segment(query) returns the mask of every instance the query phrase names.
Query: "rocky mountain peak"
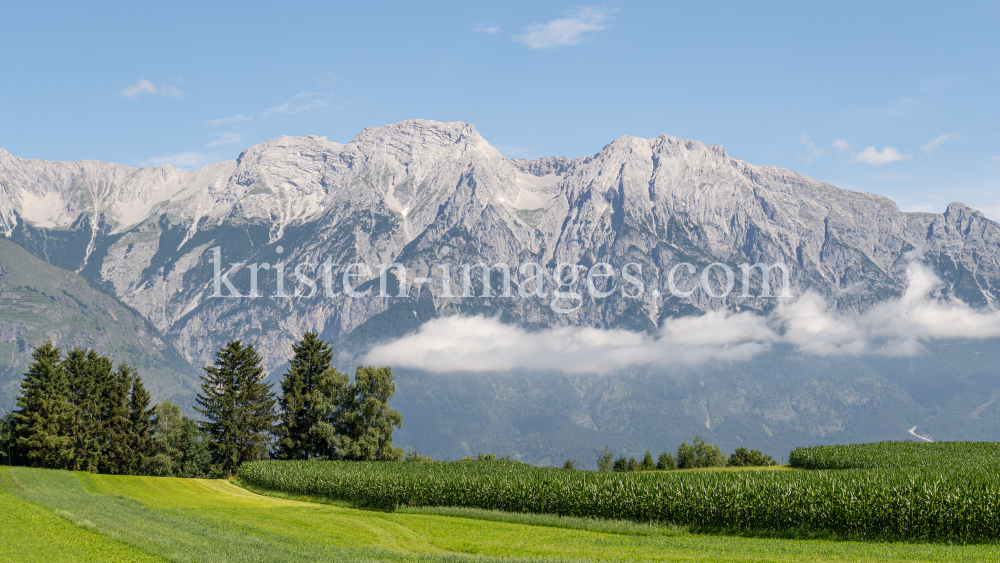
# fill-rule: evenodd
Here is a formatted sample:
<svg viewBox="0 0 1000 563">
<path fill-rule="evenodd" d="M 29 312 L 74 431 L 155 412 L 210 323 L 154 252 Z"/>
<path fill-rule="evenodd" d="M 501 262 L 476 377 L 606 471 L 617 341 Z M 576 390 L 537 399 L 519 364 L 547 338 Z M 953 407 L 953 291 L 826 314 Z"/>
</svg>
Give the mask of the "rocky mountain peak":
<svg viewBox="0 0 1000 563">
<path fill-rule="evenodd" d="M 344 145 L 319 137 L 279 137 L 246 149 L 239 158 L 187 172 L 167 167 L 135 169 L 109 163 L 28 161 L 0 152 L 0 217 L 7 234 L 40 256 L 80 272 L 145 315 L 194 363 L 207 361 L 223 333 L 206 334 L 204 326 L 234 327 L 227 337 L 256 333 L 265 356 L 276 361 L 305 329 L 340 338 L 376 319 L 404 301 L 374 293 L 350 299 L 342 292 L 318 300 L 210 299 L 213 272 L 209 247 L 221 247 L 226 263 L 276 262 L 275 246 L 287 249 L 280 259 L 290 264 L 328 259 L 341 264 L 366 263 L 376 280 L 379 265 L 397 262 L 426 278 L 429 264 L 443 260 L 438 249 L 448 246 L 453 263 L 582 264 L 641 265 L 647 289 L 640 297 L 613 296 L 587 302 L 570 314 L 554 317 L 547 298 L 490 301 L 435 295 L 427 315 L 504 310 L 507 321 L 537 324 L 571 323 L 652 331 L 669 317 L 728 307 L 768 311 L 775 302 L 764 298 L 714 298 L 701 291 L 679 299 L 665 286 L 667 274 L 675 264 L 726 264 L 738 273 L 740 263 L 785 263 L 796 291 L 814 290 L 839 311 L 861 312 L 901 292 L 906 285 L 905 268 L 912 249 L 921 248 L 927 262 L 938 268 L 953 294 L 975 306 L 992 306 L 1000 281 L 1000 226 L 957 202 L 943 214 L 903 213 L 888 197 L 845 191 L 786 169 L 753 165 L 729 156 L 721 146 L 665 135 L 650 140 L 624 135 L 589 157 L 516 160 L 505 158 L 469 124 L 414 120 L 363 130 Z M 288 266 L 286 289 L 299 284 Z M 233 273 L 245 291 L 249 273 Z"/>
</svg>

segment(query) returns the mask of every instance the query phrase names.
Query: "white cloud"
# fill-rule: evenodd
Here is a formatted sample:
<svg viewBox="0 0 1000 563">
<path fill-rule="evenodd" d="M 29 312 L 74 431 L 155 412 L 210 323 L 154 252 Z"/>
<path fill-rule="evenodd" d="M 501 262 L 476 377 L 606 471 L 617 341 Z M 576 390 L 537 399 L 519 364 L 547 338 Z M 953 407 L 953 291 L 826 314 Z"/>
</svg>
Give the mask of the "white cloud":
<svg viewBox="0 0 1000 563">
<path fill-rule="evenodd" d="M 563 371 L 573 373 L 590 372 L 605 373 L 633 365 L 696 364 L 715 358 L 733 361 L 746 360 L 769 347 L 773 335 L 759 317 L 746 313 L 734 315 L 719 312 L 697 317 L 678 319 L 667 323 L 660 338 L 623 330 L 604 330 L 587 327 L 559 327 L 533 333 L 485 317 L 449 317 L 432 320 L 424 325 L 418 333 L 375 348 L 362 361 L 441 372 L 456 371 L 491 371 L 521 368 Z M 761 341 L 750 341 L 755 336 Z"/>
<path fill-rule="evenodd" d="M 199 168 L 212 162 L 212 157 L 204 153 L 193 151 L 189 151 L 180 153 L 170 154 L 147 159 L 144 164 L 156 167 L 169 165 L 177 168 L 189 170 Z"/>
<path fill-rule="evenodd" d="M 120 95 L 127 98 L 134 98 L 144 93 L 154 94 L 158 93 L 156 87 L 149 81 L 145 79 L 139 79 L 136 83 L 126 88 L 120 92 Z"/>
<path fill-rule="evenodd" d="M 309 92 L 300 92 L 281 105 L 266 109 L 251 115 L 241 114 L 211 120 L 207 122 L 211 125 L 233 124 L 246 121 L 266 118 L 280 114 L 296 114 L 328 106 L 331 98 L 321 98 L 317 94 Z"/>
<path fill-rule="evenodd" d="M 133 99 L 143 94 L 158 95 L 175 98 L 183 95 L 183 92 L 173 85 L 166 84 L 158 88 L 147 79 L 141 78 L 120 92 L 121 96 L 131 99 Z M 183 81 L 180 77 L 178 80 Z"/>
<path fill-rule="evenodd" d="M 475 26 L 472 31 L 485 33 L 490 35 L 494 35 L 498 33 L 500 28 L 491 22 L 489 23 L 480 23 Z"/>
<path fill-rule="evenodd" d="M 174 98 L 182 96 L 183 94 L 176 86 L 170 85 L 166 85 L 160 88 L 160 94 L 167 97 L 174 97 Z"/>
<path fill-rule="evenodd" d="M 875 175 L 868 177 L 872 180 L 879 181 L 887 181 L 894 182 L 914 180 L 916 178 L 912 176 L 899 173 L 885 173 Z"/>
<path fill-rule="evenodd" d="M 990 156 L 991 159 L 994 160 L 1000 161 L 1000 155 L 993 155 L 995 156 Z"/>
<path fill-rule="evenodd" d="M 602 7 L 583 6 L 573 11 L 564 13 L 564 17 L 544 23 L 533 23 L 527 26 L 524 34 L 515 36 L 514 39 L 530 48 L 541 50 L 576 45 L 583 41 L 582 35 L 587 32 L 598 31 L 606 29 L 605 22 L 612 11 Z"/>
<path fill-rule="evenodd" d="M 251 120 L 255 117 L 242 114 L 237 114 L 239 115 L 230 116 L 216 119 L 208 121 L 208 124 L 217 126 L 224 124 L 233 124 L 245 121 Z"/>
<path fill-rule="evenodd" d="M 207 147 L 215 147 L 239 142 L 242 138 L 242 134 L 233 132 L 224 132 L 226 133 L 221 133 L 216 136 L 215 140 L 205 145 Z"/>
<path fill-rule="evenodd" d="M 793 300 L 783 301 L 767 318 L 750 313 L 710 312 L 702 316 L 668 319 L 656 336 L 620 330 L 604 330 L 588 327 L 566 326 L 531 332 L 484 317 L 444 317 L 428 322 L 416 333 L 373 348 L 362 361 L 440 372 L 466 371 L 479 372 L 518 369 L 555 370 L 572 373 L 605 373 L 637 365 L 669 366 L 697 364 L 712 360 L 745 361 L 777 344 L 790 345 L 800 353 L 813 355 L 872 354 L 906 356 L 920 353 L 924 342 L 941 339 L 963 338 L 978 339 L 1000 337 L 1000 312 L 977 312 L 962 302 L 945 299 L 936 294 L 941 282 L 929 268 L 914 260 L 907 268 L 907 287 L 901 297 L 883 302 L 859 316 L 838 315 L 819 294 L 808 292 Z"/>
<path fill-rule="evenodd" d="M 837 138 L 831 145 L 831 146 L 842 152 L 846 152 L 851 150 L 852 148 L 851 144 L 846 140 L 842 138 Z"/>
<path fill-rule="evenodd" d="M 941 135 L 930 141 L 920 146 L 920 150 L 929 156 L 933 154 L 934 150 L 943 144 L 956 138 L 956 135 L 951 133 Z"/>
<path fill-rule="evenodd" d="M 894 147 L 885 147 L 879 152 L 874 146 L 870 146 L 855 156 L 855 161 L 866 163 L 875 166 L 881 166 L 893 162 L 910 159 L 911 155 L 902 155 Z"/>
<path fill-rule="evenodd" d="M 803 159 L 807 164 L 812 162 L 816 156 L 822 155 L 824 151 L 815 147 L 815 143 L 811 140 L 806 132 L 803 132 L 800 137 L 798 143 L 804 145 L 809 152 Z"/>
</svg>

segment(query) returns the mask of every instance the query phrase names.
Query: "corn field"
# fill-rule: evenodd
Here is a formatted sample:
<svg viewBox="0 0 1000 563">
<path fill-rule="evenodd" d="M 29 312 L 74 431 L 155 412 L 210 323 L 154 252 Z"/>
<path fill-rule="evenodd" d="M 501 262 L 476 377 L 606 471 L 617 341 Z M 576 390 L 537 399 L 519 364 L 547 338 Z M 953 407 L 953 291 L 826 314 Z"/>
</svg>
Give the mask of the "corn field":
<svg viewBox="0 0 1000 563">
<path fill-rule="evenodd" d="M 898 442 L 886 441 L 874 443 L 843 445 L 832 445 L 794 448 L 789 457 L 789 466 L 805 469 L 868 469 L 909 467 L 914 468 L 966 469 L 973 468 L 1000 468 L 1000 442 L 940 442 L 932 443 L 908 441 Z"/>
<path fill-rule="evenodd" d="M 243 464 L 238 475 L 247 484 L 269 490 L 348 501 L 358 506 L 393 510 L 399 506 L 448 506 L 627 520 L 752 531 L 827 531 L 846 536 L 891 539 L 917 539 L 968 542 L 1000 539 L 1000 469 L 980 467 L 955 472 L 924 468 L 862 469 L 832 471 L 784 471 L 604 473 L 533 467 L 515 462 L 430 462 L 426 463 L 304 462 L 259 461 Z"/>
</svg>

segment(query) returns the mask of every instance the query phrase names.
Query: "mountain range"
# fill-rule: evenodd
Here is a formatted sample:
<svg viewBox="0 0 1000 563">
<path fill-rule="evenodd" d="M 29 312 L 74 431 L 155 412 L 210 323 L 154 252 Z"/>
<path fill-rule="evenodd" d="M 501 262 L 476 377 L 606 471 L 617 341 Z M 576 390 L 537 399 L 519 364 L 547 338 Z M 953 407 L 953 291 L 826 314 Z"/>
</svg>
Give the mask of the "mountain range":
<svg viewBox="0 0 1000 563">
<path fill-rule="evenodd" d="M 934 436 L 975 439 L 991 435 L 1000 414 L 992 399 L 1000 386 L 992 361 L 999 332 L 929 331 L 938 338 L 893 354 L 877 346 L 809 356 L 810 329 L 840 347 L 850 338 L 814 330 L 813 317 L 878 326 L 872 316 L 908 299 L 917 273 L 933 278 L 922 298 L 990 320 L 1000 285 L 1000 225 L 958 202 L 939 214 L 903 212 L 888 197 L 845 190 L 777 167 L 752 165 L 729 156 L 721 147 L 663 135 L 652 140 L 623 136 L 589 157 L 516 160 L 503 157 L 469 124 L 415 120 L 364 130 L 344 145 L 319 137 L 282 137 L 245 149 L 238 158 L 189 172 L 167 167 L 136 169 L 112 163 L 27 161 L 0 150 L 0 231 L 41 263 L 59 268 L 89 295 L 110 296 L 117 303 L 100 307 L 141 319 L 130 341 L 158 342 L 149 365 L 176 366 L 169 377 L 152 368 L 151 378 L 164 381 L 160 398 L 189 396 L 197 372 L 227 339 L 242 338 L 257 345 L 273 378 L 280 375 L 294 340 L 310 330 L 335 343 L 342 366 L 370 357 L 372 350 L 452 318 L 487 318 L 533 335 L 565 327 L 642 336 L 654 344 L 684 319 L 711 318 L 714 311 L 769 323 L 776 335 L 745 358 L 714 356 L 698 362 L 620 362 L 600 373 L 525 365 L 436 370 L 434 355 L 401 368 L 397 406 L 405 416 L 402 441 L 446 457 L 499 448 L 534 462 L 555 463 L 571 455 L 585 460 L 608 441 L 631 453 L 665 447 L 700 430 L 727 446 L 756 443 L 775 452 L 807 443 L 908 436 L 909 426 L 935 424 Z M 618 274 L 576 298 L 553 297 L 563 265 Z M 462 264 L 508 264 L 512 273 L 510 297 L 504 297 L 500 268 L 487 280 L 470 274 L 471 287 L 464 289 Z M 809 295 L 823 315 L 791 318 L 780 297 L 786 272 L 790 303 Z M 544 296 L 526 295 L 525 264 L 546 269 Z M 6 363 L 9 382 L 24 366 L 26 343 Z M 22 300 L 33 291 L 0 278 L 5 296 Z M 740 266 L 773 265 L 769 287 L 758 271 Z M 58 330 L 42 322 L 33 338 Z M 444 287 L 444 265 L 450 266 L 452 286 Z M 10 408 L 10 382 L 0 408 Z M 808 337 L 786 336 L 800 326 Z M 4 315 L 3 332 L 17 320 Z M 402 265 L 385 273 L 379 265 Z"/>
</svg>

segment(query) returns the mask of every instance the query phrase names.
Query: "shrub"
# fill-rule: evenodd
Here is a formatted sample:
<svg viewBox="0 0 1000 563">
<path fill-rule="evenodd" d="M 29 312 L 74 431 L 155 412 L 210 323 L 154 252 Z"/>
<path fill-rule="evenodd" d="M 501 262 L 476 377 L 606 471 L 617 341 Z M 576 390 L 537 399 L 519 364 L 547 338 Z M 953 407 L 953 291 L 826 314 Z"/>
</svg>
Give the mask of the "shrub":
<svg viewBox="0 0 1000 563">
<path fill-rule="evenodd" d="M 736 467 L 765 466 L 778 465 L 771 456 L 763 453 L 758 450 L 748 450 L 744 447 L 739 447 L 729 458 L 726 465 Z"/>
<path fill-rule="evenodd" d="M 634 456 L 630 456 L 627 468 L 628 468 L 628 471 L 638 471 L 639 469 L 639 464 Z"/>
<path fill-rule="evenodd" d="M 564 464 L 562 468 L 569 470 L 576 470 L 582 468 L 583 464 L 580 463 L 575 460 L 569 459 Z"/>
<path fill-rule="evenodd" d="M 405 453 L 403 461 L 410 462 L 429 462 L 434 460 L 428 455 L 424 455 L 419 453 L 415 446 L 413 449 Z"/>
<path fill-rule="evenodd" d="M 673 455 L 666 451 L 663 451 L 660 455 L 656 464 L 656 469 L 661 470 L 673 470 L 677 469 L 676 461 Z"/>
<path fill-rule="evenodd" d="M 628 460 L 623 456 L 621 456 L 615 460 L 613 466 L 613 471 L 618 472 L 622 472 L 629 471 L 628 464 Z"/>
<path fill-rule="evenodd" d="M 676 462 L 679 469 L 699 468 L 710 467 L 722 467 L 726 466 L 727 458 L 721 449 L 716 445 L 708 443 L 700 434 L 696 434 L 690 446 L 685 440 L 678 449 Z"/>
</svg>

